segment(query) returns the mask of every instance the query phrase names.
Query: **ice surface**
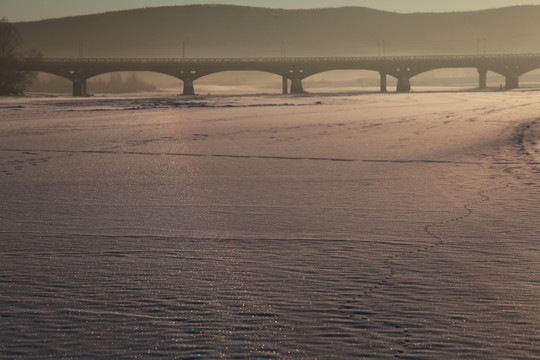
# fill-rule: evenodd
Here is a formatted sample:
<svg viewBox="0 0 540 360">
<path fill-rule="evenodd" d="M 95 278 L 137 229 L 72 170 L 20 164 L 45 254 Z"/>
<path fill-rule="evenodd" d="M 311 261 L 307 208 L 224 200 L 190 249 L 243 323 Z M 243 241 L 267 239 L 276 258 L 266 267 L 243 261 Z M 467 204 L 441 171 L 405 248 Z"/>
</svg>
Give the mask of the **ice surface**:
<svg viewBox="0 0 540 360">
<path fill-rule="evenodd" d="M 527 359 L 540 358 L 540 209 L 538 205 L 540 186 L 540 93 L 531 89 L 506 92 L 423 92 L 406 94 L 206 96 L 188 97 L 146 95 L 84 98 L 46 97 L 2 98 L 0 104 L 0 358 L 290 358 Z"/>
</svg>

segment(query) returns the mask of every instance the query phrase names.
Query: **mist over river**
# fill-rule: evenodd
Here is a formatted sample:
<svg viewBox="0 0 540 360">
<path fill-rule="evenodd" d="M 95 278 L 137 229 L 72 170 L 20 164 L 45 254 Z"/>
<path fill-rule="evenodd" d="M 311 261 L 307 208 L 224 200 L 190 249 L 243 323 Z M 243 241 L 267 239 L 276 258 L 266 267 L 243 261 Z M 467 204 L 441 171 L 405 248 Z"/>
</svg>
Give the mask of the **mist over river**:
<svg viewBox="0 0 540 360">
<path fill-rule="evenodd" d="M 420 92 L 405 94 L 364 94 L 216 96 L 135 95 L 80 98 L 57 96 L 0 98 L 0 358 L 11 359 L 148 359 L 332 359 L 540 359 L 540 92 L 528 89 L 505 92 Z"/>
</svg>

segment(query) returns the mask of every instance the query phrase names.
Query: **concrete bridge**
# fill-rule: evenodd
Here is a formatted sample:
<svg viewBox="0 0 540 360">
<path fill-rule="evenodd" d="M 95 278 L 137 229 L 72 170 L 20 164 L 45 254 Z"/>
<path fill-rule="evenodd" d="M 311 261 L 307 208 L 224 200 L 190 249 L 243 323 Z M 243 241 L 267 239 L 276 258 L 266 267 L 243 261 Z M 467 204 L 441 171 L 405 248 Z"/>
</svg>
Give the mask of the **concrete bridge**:
<svg viewBox="0 0 540 360">
<path fill-rule="evenodd" d="M 210 74 L 227 71 L 259 71 L 271 73 L 282 77 L 283 94 L 290 93 L 294 94 L 303 92 L 302 80 L 317 73 L 335 70 L 370 70 L 380 73 L 380 92 L 387 92 L 387 75 L 397 78 L 397 92 L 409 92 L 411 88 L 410 81 L 414 76 L 431 70 L 447 68 L 477 68 L 479 76 L 479 89 L 486 88 L 488 70 L 497 73 L 505 77 L 505 89 L 519 88 L 519 77 L 528 72 L 540 68 L 540 54 L 499 54 L 497 55 L 475 55 L 368 57 L 346 57 L 296 58 L 253 58 L 159 59 L 134 58 L 130 59 L 110 58 L 48 58 L 37 60 L 23 59 L 1 64 L 6 70 L 14 70 L 44 72 L 61 76 L 73 82 L 73 96 L 83 96 L 87 94 L 86 82 L 89 78 L 106 73 L 122 71 L 148 71 L 170 75 L 183 81 L 183 95 L 195 95 L 194 83 L 197 79 Z"/>
</svg>

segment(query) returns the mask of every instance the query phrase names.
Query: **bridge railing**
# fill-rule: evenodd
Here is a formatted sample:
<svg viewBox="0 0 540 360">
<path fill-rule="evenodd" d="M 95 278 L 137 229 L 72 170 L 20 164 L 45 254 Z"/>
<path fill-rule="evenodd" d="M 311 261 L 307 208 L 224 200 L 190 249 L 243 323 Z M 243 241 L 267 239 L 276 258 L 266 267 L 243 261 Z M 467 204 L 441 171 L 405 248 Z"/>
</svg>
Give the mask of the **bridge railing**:
<svg viewBox="0 0 540 360">
<path fill-rule="evenodd" d="M 162 63 L 167 64 L 176 63 L 180 64 L 239 63 L 272 63 L 317 62 L 360 62 L 364 61 L 368 62 L 375 61 L 380 62 L 403 61 L 442 61 L 465 60 L 493 60 L 516 59 L 540 59 L 540 53 L 524 53 L 522 54 L 492 54 L 470 55 L 445 55 L 423 56 L 381 56 L 359 57 L 291 57 L 257 58 L 44 58 L 40 59 L 22 58 L 18 58 L 16 62 L 67 63 L 83 63 L 87 64 L 108 63 Z"/>
</svg>

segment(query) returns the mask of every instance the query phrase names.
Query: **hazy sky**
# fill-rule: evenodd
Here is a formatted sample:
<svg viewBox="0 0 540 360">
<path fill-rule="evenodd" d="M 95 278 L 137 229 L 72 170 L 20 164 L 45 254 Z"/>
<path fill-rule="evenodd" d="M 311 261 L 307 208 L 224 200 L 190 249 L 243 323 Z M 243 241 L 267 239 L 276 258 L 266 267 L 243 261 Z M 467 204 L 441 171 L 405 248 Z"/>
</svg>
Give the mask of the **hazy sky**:
<svg viewBox="0 0 540 360">
<path fill-rule="evenodd" d="M 391 11 L 402 12 L 430 12 L 463 11 L 528 4 L 540 4 L 540 0 L 204 0 L 200 1 L 186 0 L 0 0 L 0 17 L 6 17 L 11 22 L 87 14 L 134 8 L 171 5 L 204 4 L 214 3 L 246 5 L 260 7 L 285 8 L 312 8 L 350 6 L 362 6 Z"/>
</svg>

